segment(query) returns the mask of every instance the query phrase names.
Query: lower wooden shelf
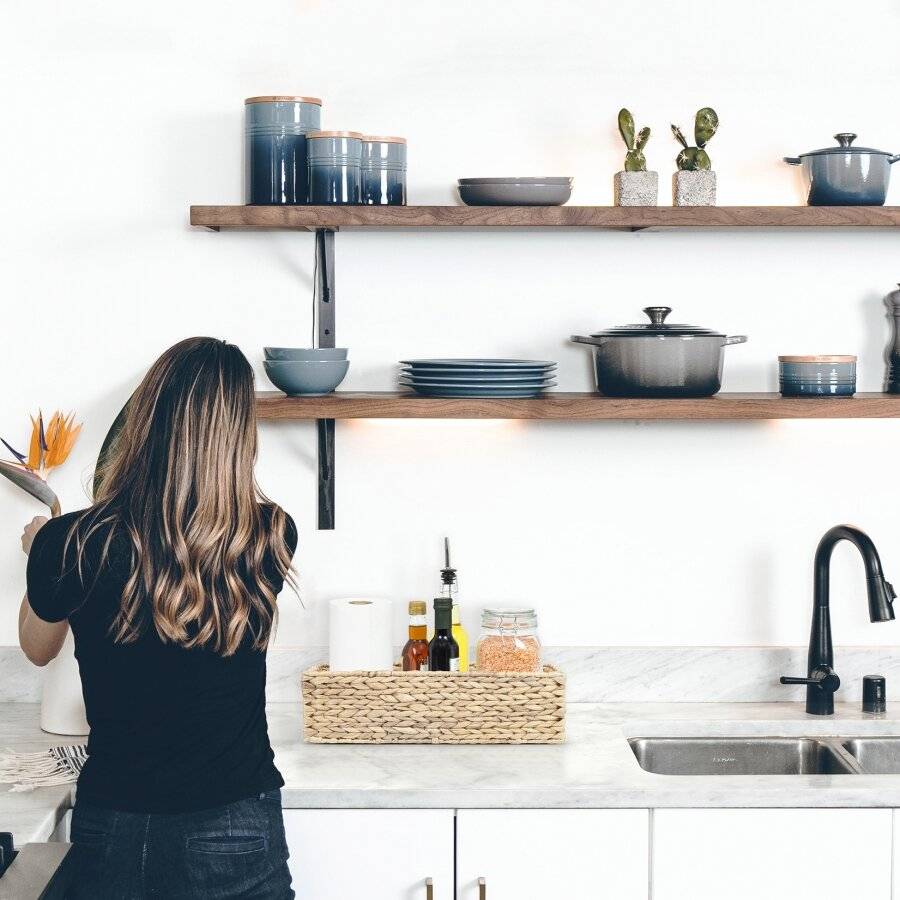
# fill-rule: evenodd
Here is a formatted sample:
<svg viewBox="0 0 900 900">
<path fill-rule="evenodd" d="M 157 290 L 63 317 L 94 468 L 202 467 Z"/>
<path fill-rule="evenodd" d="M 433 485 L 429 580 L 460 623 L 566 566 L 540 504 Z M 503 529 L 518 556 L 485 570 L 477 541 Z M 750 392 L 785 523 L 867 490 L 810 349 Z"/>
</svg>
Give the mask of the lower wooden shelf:
<svg viewBox="0 0 900 900">
<path fill-rule="evenodd" d="M 592 393 L 552 392 L 535 399 L 433 398 L 398 392 L 338 392 L 320 397 L 288 397 L 278 392 L 261 392 L 257 394 L 258 417 L 268 420 L 391 418 L 402 419 L 665 420 L 717 420 L 900 418 L 900 396 L 880 393 L 859 393 L 851 398 L 832 397 L 786 398 L 776 393 L 722 393 L 710 398 L 633 399 L 611 398 Z"/>
</svg>

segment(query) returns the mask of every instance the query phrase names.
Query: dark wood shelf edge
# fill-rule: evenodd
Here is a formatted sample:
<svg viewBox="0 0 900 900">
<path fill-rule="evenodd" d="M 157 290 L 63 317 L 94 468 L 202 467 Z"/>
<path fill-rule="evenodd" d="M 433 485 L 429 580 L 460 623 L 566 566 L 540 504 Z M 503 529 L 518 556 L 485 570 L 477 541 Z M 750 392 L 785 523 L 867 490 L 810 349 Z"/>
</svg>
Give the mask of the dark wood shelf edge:
<svg viewBox="0 0 900 900">
<path fill-rule="evenodd" d="M 717 206 L 711 207 L 619 207 L 611 206 L 509 207 L 424 206 L 387 207 L 361 206 L 198 206 L 190 208 L 191 225 L 213 229 L 296 230 L 376 228 L 590 228 L 627 231 L 654 228 L 893 228 L 900 227 L 900 207 Z"/>
<path fill-rule="evenodd" d="M 544 420 L 734 420 L 900 418 L 900 396 L 880 393 L 860 393 L 851 398 L 828 397 L 786 398 L 776 393 L 722 393 L 711 398 L 631 399 L 609 398 L 593 393 L 550 392 L 541 398 L 528 399 L 486 398 L 433 398 L 395 392 L 339 392 L 321 397 L 288 397 L 278 392 L 257 393 L 258 418 L 266 420 L 342 419 L 378 418 L 383 419 L 521 419 Z"/>
</svg>

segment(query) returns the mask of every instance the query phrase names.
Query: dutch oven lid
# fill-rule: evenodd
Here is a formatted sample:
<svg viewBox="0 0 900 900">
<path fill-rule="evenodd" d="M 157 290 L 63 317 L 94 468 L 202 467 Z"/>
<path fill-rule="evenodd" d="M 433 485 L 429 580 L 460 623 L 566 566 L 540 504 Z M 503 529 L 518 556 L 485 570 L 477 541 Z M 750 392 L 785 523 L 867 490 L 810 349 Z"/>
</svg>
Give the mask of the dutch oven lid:
<svg viewBox="0 0 900 900">
<path fill-rule="evenodd" d="M 613 336 L 617 337 L 630 336 L 687 336 L 696 335 L 725 337 L 722 333 L 711 329 L 691 325 L 672 323 L 665 323 L 665 319 L 672 311 L 670 307 L 654 307 L 645 307 L 643 311 L 650 319 L 650 323 L 635 324 L 613 327 L 590 335 L 594 337 Z"/>
<path fill-rule="evenodd" d="M 838 146 L 829 147 L 816 150 L 806 153 L 800 155 L 801 158 L 811 156 L 841 154 L 873 154 L 877 155 L 892 156 L 888 152 L 860 146 L 853 147 L 851 144 L 858 136 L 853 133 L 839 133 L 834 135 L 834 139 L 838 142 Z"/>
</svg>

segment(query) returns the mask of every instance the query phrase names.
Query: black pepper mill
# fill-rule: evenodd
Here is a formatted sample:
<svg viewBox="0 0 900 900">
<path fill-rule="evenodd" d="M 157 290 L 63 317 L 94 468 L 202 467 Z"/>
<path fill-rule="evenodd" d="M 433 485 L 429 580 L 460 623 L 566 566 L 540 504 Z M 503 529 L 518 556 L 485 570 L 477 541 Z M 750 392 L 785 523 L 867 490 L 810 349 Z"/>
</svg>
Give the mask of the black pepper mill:
<svg viewBox="0 0 900 900">
<path fill-rule="evenodd" d="M 886 392 L 894 394 L 900 394 L 900 290 L 890 292 L 887 299 L 891 310 L 893 326 L 893 336 L 888 367 Z"/>
</svg>

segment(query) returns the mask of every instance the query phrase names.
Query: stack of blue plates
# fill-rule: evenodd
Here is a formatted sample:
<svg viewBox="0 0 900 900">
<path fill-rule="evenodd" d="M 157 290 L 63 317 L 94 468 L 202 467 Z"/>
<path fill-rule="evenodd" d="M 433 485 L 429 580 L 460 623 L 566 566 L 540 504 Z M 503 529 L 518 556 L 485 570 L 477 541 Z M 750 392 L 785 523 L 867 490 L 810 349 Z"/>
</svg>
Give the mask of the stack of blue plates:
<svg viewBox="0 0 900 900">
<path fill-rule="evenodd" d="M 425 359 L 401 361 L 400 383 L 421 395 L 436 397 L 523 398 L 539 396 L 545 389 L 556 384 L 553 379 L 557 363 L 548 361 L 508 359 Z"/>
</svg>

